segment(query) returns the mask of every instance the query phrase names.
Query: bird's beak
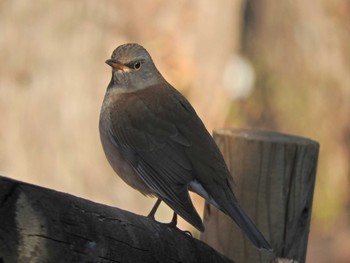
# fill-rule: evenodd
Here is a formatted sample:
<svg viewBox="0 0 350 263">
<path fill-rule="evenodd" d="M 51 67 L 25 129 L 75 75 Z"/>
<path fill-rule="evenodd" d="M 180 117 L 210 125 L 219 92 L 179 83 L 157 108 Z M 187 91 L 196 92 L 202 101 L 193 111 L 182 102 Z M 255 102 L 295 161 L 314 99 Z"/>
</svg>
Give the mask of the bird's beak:
<svg viewBox="0 0 350 263">
<path fill-rule="evenodd" d="M 128 69 L 128 67 L 124 65 L 120 62 L 114 59 L 108 59 L 104 62 L 113 68 L 119 70 L 124 70 Z"/>
</svg>

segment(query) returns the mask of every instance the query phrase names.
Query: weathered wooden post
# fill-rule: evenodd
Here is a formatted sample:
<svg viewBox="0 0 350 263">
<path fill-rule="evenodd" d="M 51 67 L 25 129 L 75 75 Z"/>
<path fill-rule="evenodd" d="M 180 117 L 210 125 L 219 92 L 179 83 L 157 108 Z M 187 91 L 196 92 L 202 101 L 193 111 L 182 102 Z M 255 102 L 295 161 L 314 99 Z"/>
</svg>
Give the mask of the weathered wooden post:
<svg viewBox="0 0 350 263">
<path fill-rule="evenodd" d="M 201 239 L 222 253 L 238 263 L 265 263 L 270 262 L 276 257 L 286 258 L 301 263 L 305 262 L 314 188 L 319 147 L 318 143 L 309 139 L 272 132 L 264 132 L 260 131 L 224 129 L 214 132 L 214 137 L 224 155 L 225 160 L 234 176 L 236 186 L 234 190 L 238 199 L 242 206 L 270 242 L 274 249 L 274 253 L 260 252 L 254 248 L 235 224 L 226 216 L 214 208 L 206 205 L 204 216 L 206 230 L 201 237 Z"/>
</svg>

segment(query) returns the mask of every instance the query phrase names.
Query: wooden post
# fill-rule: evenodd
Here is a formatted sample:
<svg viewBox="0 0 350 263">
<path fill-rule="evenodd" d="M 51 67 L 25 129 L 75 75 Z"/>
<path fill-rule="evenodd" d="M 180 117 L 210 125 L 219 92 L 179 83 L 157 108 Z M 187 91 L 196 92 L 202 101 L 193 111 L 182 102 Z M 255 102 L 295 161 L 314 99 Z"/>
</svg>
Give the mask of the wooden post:
<svg viewBox="0 0 350 263">
<path fill-rule="evenodd" d="M 231 219 L 211 206 L 205 205 L 204 220 L 206 230 L 201 237 L 202 240 L 238 263 L 266 263 L 278 257 L 285 258 L 301 263 L 305 262 L 314 188 L 319 147 L 318 143 L 309 139 L 272 132 L 244 130 L 219 130 L 214 133 L 214 137 L 222 152 L 236 183 L 234 190 L 239 201 L 242 206 L 270 242 L 275 253 L 261 252 L 255 249 Z"/>
<path fill-rule="evenodd" d="M 129 263 L 146 262 L 205 262 L 228 263 L 232 261 L 218 253 L 204 243 L 173 227 L 157 222 L 147 217 L 136 215 L 126 211 L 93 202 L 67 194 L 24 183 L 0 176 L 0 263 L 21 262 L 99 262 L 104 263 L 121 262 Z"/>
</svg>

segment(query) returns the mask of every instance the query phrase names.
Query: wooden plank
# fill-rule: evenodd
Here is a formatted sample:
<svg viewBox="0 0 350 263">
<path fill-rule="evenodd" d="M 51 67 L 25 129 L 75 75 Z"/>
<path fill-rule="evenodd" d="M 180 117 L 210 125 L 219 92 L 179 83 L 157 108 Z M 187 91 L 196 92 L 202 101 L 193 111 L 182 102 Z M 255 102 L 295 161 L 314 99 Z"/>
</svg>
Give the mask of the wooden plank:
<svg viewBox="0 0 350 263">
<path fill-rule="evenodd" d="M 231 219 L 211 206 L 206 205 L 204 217 L 206 231 L 202 234 L 201 239 L 225 255 L 239 263 L 266 263 L 277 257 L 295 260 L 300 263 L 305 262 L 314 188 L 319 147 L 317 142 L 304 138 L 272 132 L 245 130 L 231 130 L 220 130 L 214 133 L 214 137 L 224 155 L 225 160 L 234 176 L 236 184 L 234 190 L 238 199 L 242 206 L 270 242 L 276 254 L 256 250 Z"/>
</svg>

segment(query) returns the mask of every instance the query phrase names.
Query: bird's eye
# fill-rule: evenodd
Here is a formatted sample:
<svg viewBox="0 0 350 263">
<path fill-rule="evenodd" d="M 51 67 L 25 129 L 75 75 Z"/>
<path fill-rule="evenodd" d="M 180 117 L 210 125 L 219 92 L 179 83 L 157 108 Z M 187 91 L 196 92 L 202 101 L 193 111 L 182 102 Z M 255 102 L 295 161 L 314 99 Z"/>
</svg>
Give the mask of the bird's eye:
<svg viewBox="0 0 350 263">
<path fill-rule="evenodd" d="M 133 66 L 134 69 L 137 70 L 141 68 L 141 62 L 138 61 L 134 63 Z"/>
</svg>

